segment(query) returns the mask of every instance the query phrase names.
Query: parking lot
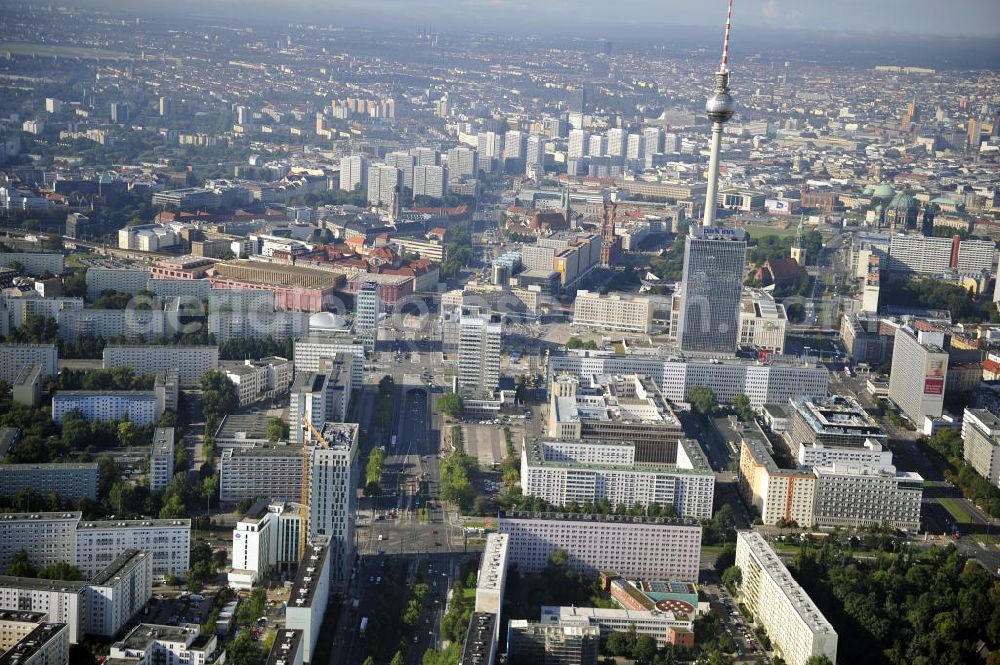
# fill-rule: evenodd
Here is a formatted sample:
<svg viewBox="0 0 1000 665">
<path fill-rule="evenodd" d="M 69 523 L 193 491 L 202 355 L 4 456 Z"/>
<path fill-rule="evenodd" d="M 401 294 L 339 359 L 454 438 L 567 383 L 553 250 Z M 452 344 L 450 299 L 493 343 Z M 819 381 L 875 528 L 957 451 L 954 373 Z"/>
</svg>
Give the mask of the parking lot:
<svg viewBox="0 0 1000 665">
<path fill-rule="evenodd" d="M 462 425 L 464 445 L 467 453 L 479 461 L 480 466 L 490 467 L 501 462 L 506 453 L 502 426 L 500 423 L 494 424 L 492 420 L 487 424 L 480 424 L 477 420 L 475 424 L 469 423 Z"/>
</svg>

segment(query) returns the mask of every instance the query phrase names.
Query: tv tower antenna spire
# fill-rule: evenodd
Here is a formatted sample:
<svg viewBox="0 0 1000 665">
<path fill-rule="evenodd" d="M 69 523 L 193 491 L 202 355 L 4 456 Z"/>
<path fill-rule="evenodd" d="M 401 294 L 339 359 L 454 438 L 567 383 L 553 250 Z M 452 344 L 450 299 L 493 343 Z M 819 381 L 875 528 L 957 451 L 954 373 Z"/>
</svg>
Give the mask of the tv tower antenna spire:
<svg viewBox="0 0 1000 665">
<path fill-rule="evenodd" d="M 702 226 L 708 227 L 714 226 L 716 213 L 719 170 L 719 158 L 723 125 L 732 118 L 737 107 L 729 91 L 728 53 L 731 24 L 732 0 L 729 0 L 721 62 L 715 77 L 715 90 L 706 103 L 706 114 L 712 122 L 712 132 L 707 192 Z"/>
</svg>

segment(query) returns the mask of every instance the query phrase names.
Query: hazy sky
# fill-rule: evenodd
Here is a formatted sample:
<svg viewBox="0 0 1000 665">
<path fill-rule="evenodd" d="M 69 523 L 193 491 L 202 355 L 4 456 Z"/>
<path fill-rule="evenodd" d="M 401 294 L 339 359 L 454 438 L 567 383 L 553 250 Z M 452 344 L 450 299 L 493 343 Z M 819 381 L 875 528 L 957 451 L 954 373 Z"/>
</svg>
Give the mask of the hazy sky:
<svg viewBox="0 0 1000 665">
<path fill-rule="evenodd" d="M 577 30 L 591 34 L 604 31 L 617 38 L 625 37 L 630 28 L 646 33 L 657 26 L 717 26 L 721 33 L 727 0 L 627 0 L 616 2 L 605 0 L 278 0 L 175 0 L 169 3 L 147 3 L 124 0 L 62 0 L 65 4 L 109 6 L 141 12 L 171 8 L 234 18 L 256 16 L 284 17 L 295 21 L 312 19 L 317 22 L 371 22 L 380 20 L 395 26 L 431 22 L 443 29 L 462 26 L 488 32 L 572 33 Z M 932 35 L 1000 37 L 1000 0 L 734 0 L 734 40 L 739 29 L 816 29 L 832 32 L 854 32 Z"/>
</svg>

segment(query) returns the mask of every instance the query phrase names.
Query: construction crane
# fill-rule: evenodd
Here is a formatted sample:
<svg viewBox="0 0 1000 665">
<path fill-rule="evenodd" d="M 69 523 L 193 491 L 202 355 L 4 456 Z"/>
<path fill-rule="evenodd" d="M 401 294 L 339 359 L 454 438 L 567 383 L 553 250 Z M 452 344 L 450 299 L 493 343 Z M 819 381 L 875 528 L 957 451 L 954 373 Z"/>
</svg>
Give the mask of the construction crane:
<svg viewBox="0 0 1000 665">
<path fill-rule="evenodd" d="M 306 445 L 304 436 L 303 439 L 302 462 L 302 478 L 300 498 L 300 509 L 302 517 L 299 538 L 299 561 L 301 562 L 305 555 L 309 527 L 310 515 L 309 492 L 311 480 L 310 447 Z M 316 439 L 316 445 L 324 449 L 328 448 L 328 444 L 320 433 L 304 414 L 301 419 L 305 426 L 301 429 L 308 428 Z"/>
</svg>

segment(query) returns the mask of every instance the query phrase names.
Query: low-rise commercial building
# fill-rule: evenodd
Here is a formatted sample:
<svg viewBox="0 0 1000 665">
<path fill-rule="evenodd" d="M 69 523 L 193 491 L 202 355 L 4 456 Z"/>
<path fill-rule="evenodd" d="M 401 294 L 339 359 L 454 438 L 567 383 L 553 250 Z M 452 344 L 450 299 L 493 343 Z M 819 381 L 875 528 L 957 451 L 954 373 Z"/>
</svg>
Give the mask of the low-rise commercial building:
<svg viewBox="0 0 1000 665">
<path fill-rule="evenodd" d="M 643 334 L 648 334 L 652 326 L 653 310 L 651 301 L 645 297 L 620 294 L 604 294 L 582 290 L 577 292 L 574 307 L 573 325 L 598 328 L 604 330 L 615 330 Z"/>
<path fill-rule="evenodd" d="M 545 610 L 554 609 L 545 607 L 543 611 L 543 621 L 538 623 L 521 620 L 511 620 L 508 625 L 507 642 L 508 665 L 597 665 L 598 661 L 601 632 L 600 627 L 579 620 L 568 622 L 545 620 Z"/>
<path fill-rule="evenodd" d="M 835 664 L 838 638 L 836 631 L 793 577 L 760 533 L 741 531 L 737 535 L 736 565 L 742 573 L 741 596 L 745 605 L 767 632 L 776 651 L 789 665 L 804 665 L 812 656 L 825 656 Z"/>
<path fill-rule="evenodd" d="M 569 567 L 589 577 L 595 577 L 599 571 L 614 570 L 625 576 L 697 582 L 702 530 L 698 521 L 681 518 L 660 518 L 586 514 L 501 512 L 497 531 L 508 536 L 508 558 L 522 573 L 539 572 L 547 566 L 549 554 L 557 549 L 566 551 Z"/>
<path fill-rule="evenodd" d="M 560 375 L 553 378 L 550 391 L 548 435 L 559 439 L 592 441 L 609 440 L 628 440 L 635 443 L 635 458 L 637 463 L 676 465 L 678 445 L 683 433 L 679 420 L 653 380 L 642 376 L 593 376 L 582 379 L 572 375 Z"/>
<path fill-rule="evenodd" d="M 777 354 L 783 354 L 788 320 L 783 304 L 775 302 L 772 296 L 761 291 L 753 290 L 749 296 L 742 299 L 739 316 L 740 331 L 739 346 L 770 350 Z"/>
<path fill-rule="evenodd" d="M 821 444 L 826 446 L 849 447 L 861 447 L 869 440 L 884 444 L 888 438 L 886 433 L 853 397 L 837 395 L 831 396 L 798 396 L 790 400 L 790 430 L 789 435 L 794 448 L 799 444 Z"/>
<path fill-rule="evenodd" d="M 597 628 L 601 636 L 616 632 L 629 632 L 633 626 L 637 635 L 649 635 L 655 639 L 659 649 L 673 643 L 671 634 L 693 632 L 695 614 L 669 611 L 582 607 L 570 606 L 541 606 L 541 624 L 546 625 L 570 625 L 582 623 Z"/>
<path fill-rule="evenodd" d="M 235 260 L 217 263 L 212 269 L 211 281 L 214 289 L 257 290 L 271 291 L 274 295 L 274 307 L 281 310 L 305 312 L 324 312 L 335 298 L 335 292 L 346 284 L 346 277 L 341 273 L 286 264 L 244 260 Z"/>
<path fill-rule="evenodd" d="M 198 627 L 160 625 L 140 623 L 123 638 L 110 646 L 109 662 L 134 663 L 138 665 L 214 665 L 225 661 L 225 652 L 218 648 L 217 638 L 213 633 L 203 634 Z"/>
</svg>

